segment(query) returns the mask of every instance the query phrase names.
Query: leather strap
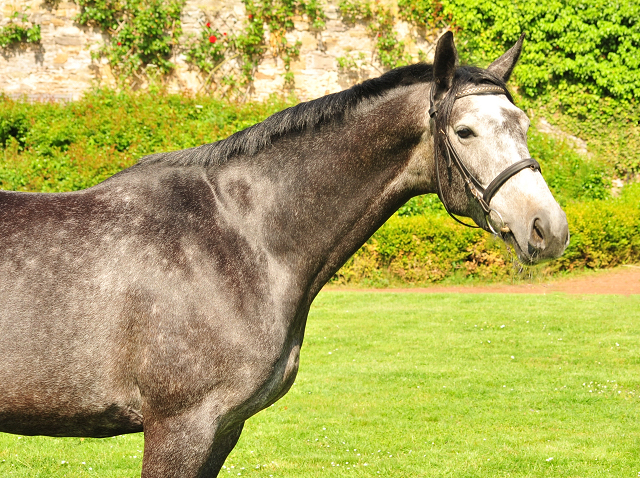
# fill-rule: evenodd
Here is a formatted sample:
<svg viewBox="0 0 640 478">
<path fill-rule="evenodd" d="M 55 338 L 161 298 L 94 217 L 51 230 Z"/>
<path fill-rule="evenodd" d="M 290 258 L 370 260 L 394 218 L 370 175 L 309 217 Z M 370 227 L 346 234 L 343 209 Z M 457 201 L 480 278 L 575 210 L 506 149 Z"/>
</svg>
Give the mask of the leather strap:
<svg viewBox="0 0 640 478">
<path fill-rule="evenodd" d="M 523 169 L 530 168 L 534 171 L 542 172 L 539 164 L 534 158 L 528 158 L 519 161 L 509 166 L 496 177 L 487 187 L 484 191 L 483 196 L 484 201 L 489 204 L 492 198 L 501 186 L 509 179 Z"/>
<path fill-rule="evenodd" d="M 471 95 L 494 94 L 506 94 L 506 91 L 502 87 L 495 85 L 478 85 L 466 89 L 456 94 L 455 98 L 458 99 L 467 96 Z"/>
</svg>

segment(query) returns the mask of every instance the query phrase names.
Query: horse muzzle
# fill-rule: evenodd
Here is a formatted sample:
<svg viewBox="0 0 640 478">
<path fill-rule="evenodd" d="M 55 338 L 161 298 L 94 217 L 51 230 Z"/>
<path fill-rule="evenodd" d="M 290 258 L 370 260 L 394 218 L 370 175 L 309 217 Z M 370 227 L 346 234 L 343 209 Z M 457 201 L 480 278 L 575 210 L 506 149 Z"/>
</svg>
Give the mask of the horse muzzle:
<svg viewBox="0 0 640 478">
<path fill-rule="evenodd" d="M 520 261 L 526 264 L 531 265 L 560 257 L 568 245 L 570 238 L 567 219 L 563 210 L 558 206 L 554 211 L 543 210 L 539 211 L 529 220 L 524 222 L 521 228 L 510 226 L 510 231 L 502 233 L 503 239 L 514 247 Z"/>
</svg>

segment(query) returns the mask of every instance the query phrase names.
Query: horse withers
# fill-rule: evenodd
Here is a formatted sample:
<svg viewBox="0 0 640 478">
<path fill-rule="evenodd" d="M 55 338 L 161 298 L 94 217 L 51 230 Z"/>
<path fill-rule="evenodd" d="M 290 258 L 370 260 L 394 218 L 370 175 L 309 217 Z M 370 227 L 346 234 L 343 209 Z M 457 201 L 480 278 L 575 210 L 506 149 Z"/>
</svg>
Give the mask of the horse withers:
<svg viewBox="0 0 640 478">
<path fill-rule="evenodd" d="M 433 65 L 420 64 L 399 68 L 347 90 L 289 108 L 225 140 L 184 151 L 152 155 L 94 187 L 78 192 L 55 194 L 0 192 L 0 431 L 25 435 L 103 437 L 144 431 L 143 477 L 215 477 L 238 439 L 245 420 L 282 397 L 294 382 L 309 307 L 317 293 L 339 268 L 404 202 L 416 195 L 437 192 L 449 211 L 469 218 L 511 244 L 522 262 L 531 263 L 560 256 L 569 240 L 566 216 L 553 198 L 526 146 L 527 116 L 514 105 L 505 84 L 519 56 L 523 39 L 487 68 L 459 67 L 452 35 L 448 32 L 439 40 Z"/>
</svg>

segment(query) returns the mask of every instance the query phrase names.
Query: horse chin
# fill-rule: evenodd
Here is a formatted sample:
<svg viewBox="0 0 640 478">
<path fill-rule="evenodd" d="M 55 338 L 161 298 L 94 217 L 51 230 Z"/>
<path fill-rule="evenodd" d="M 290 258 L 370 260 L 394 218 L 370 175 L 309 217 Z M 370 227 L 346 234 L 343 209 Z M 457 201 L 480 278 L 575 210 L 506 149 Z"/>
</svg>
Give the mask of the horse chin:
<svg viewBox="0 0 640 478">
<path fill-rule="evenodd" d="M 509 231 L 510 232 L 501 232 L 500 236 L 503 241 L 508 247 L 512 247 L 515 252 L 519 262 L 524 265 L 530 266 L 549 261 L 553 258 L 542 258 L 537 250 L 528 250 L 526 251 L 521 248 L 513 232 Z"/>
</svg>

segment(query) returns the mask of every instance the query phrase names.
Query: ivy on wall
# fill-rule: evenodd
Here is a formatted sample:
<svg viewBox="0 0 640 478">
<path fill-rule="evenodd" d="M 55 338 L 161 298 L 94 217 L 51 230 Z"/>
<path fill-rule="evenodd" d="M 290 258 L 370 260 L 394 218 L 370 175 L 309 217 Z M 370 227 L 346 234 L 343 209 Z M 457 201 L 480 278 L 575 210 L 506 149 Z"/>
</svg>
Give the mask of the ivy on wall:
<svg viewBox="0 0 640 478">
<path fill-rule="evenodd" d="M 409 64 L 414 61 L 408 51 L 407 44 L 399 39 L 394 27 L 399 20 L 404 20 L 416 27 L 423 30 L 434 30 L 446 25 L 447 15 L 444 14 L 442 4 L 436 0 L 398 0 L 397 9 L 376 0 L 340 0 L 339 7 L 343 20 L 348 23 L 363 22 L 367 24 L 367 29 L 375 43 L 375 57 L 383 67 L 389 69 Z M 344 70 L 360 68 L 362 63 L 351 55 L 347 55 L 338 59 L 339 67 Z M 422 51 L 417 53 L 420 60 L 426 59 Z"/>
<path fill-rule="evenodd" d="M 27 43 L 38 44 L 41 39 L 41 30 L 40 25 L 35 25 L 29 22 L 27 13 L 15 11 L 12 15 L 8 24 L 0 29 L 0 48 L 4 49 Z"/>
<path fill-rule="evenodd" d="M 404 42 L 400 41 L 393 29 L 395 18 L 391 8 L 383 4 L 366 0 L 340 0 L 339 7 L 343 20 L 349 24 L 353 24 L 359 21 L 368 23 L 367 29 L 375 42 L 377 59 L 385 68 L 392 68 L 408 64 L 412 58 L 406 54 Z M 350 64 L 349 59 L 345 58 L 340 58 L 339 63 L 342 68 Z"/>
<path fill-rule="evenodd" d="M 182 33 L 180 16 L 184 5 L 184 0 L 76 0 L 82 11 L 76 18 L 78 24 L 97 27 L 109 34 L 109 38 L 103 46 L 93 54 L 95 59 L 106 58 L 114 71 L 123 79 L 134 77 L 141 79 L 148 67 L 157 68 L 160 74 L 165 75 L 171 72 L 175 66 L 171 59 L 178 44 L 178 40 Z"/>
<path fill-rule="evenodd" d="M 210 21 L 204 25 L 199 35 L 188 40 L 186 55 L 187 61 L 208 75 L 204 81 L 205 86 L 212 81 L 214 73 L 226 62 L 232 59 L 237 60 L 241 71 L 238 78 L 231 73 L 222 77 L 222 83 L 234 86 L 247 85 L 253 81 L 255 72 L 260 61 L 269 49 L 276 58 L 283 61 L 285 72 L 285 86 L 293 87 L 293 75 L 291 71 L 291 62 L 299 55 L 301 43 L 297 41 L 291 44 L 287 39 L 285 34 L 294 29 L 294 16 L 306 17 L 312 28 L 318 30 L 324 28 L 325 15 L 317 0 L 264 0 L 260 1 L 243 0 L 246 10 L 245 28 L 234 34 L 212 29 Z"/>
<path fill-rule="evenodd" d="M 301 43 L 287 40 L 286 34 L 294 29 L 294 17 L 304 17 L 315 31 L 324 29 L 326 17 L 318 0 L 243 0 L 246 11 L 245 26 L 238 32 L 220 31 L 212 27 L 210 20 L 203 25 L 198 35 L 189 37 L 182 48 L 178 43 L 182 34 L 181 15 L 186 0 L 75 0 L 82 12 L 74 19 L 81 25 L 98 28 L 109 35 L 103 46 L 91 53 L 95 60 L 106 59 L 120 82 L 140 83 L 150 76 L 166 76 L 175 69 L 173 58 L 181 50 L 185 53 L 186 61 L 203 74 L 203 87 L 214 83 L 215 74 L 227 61 L 236 60 L 240 74 L 226 73 L 218 81 L 229 86 L 246 86 L 252 82 L 259 63 L 268 50 L 283 62 L 285 86 L 293 87 L 292 61 L 299 56 Z M 384 68 L 392 68 L 410 63 L 412 57 L 407 53 L 405 43 L 399 40 L 393 28 L 398 16 L 422 27 L 436 24 L 441 7 L 435 0 L 399 0 L 398 11 L 377 1 L 363 0 L 340 0 L 339 6 L 343 19 L 348 23 L 367 22 L 369 31 L 375 42 L 377 59 Z M 0 47 L 40 40 L 40 25 L 25 26 L 27 15 L 15 13 L 15 20 L 0 30 Z M 341 69 L 350 68 L 355 60 L 348 57 L 338 59 Z"/>
</svg>

